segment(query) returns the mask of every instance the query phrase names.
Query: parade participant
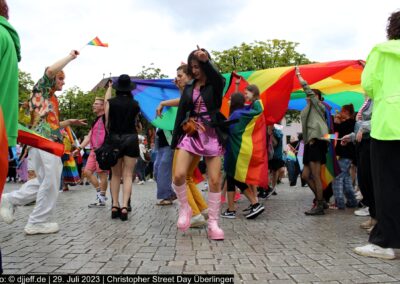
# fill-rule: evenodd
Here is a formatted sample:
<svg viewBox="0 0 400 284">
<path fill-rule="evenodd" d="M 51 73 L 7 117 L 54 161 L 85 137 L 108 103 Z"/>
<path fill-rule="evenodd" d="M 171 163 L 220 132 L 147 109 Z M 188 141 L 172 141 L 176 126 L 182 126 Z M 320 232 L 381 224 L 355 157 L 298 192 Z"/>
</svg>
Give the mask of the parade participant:
<svg viewBox="0 0 400 284">
<path fill-rule="evenodd" d="M 193 179 L 194 172 L 198 165 L 201 157 L 199 156 L 194 156 L 186 177 L 187 193 L 188 202 L 192 210 L 192 216 L 190 222 L 190 227 L 200 227 L 206 224 L 205 216 L 207 217 L 208 212 L 208 208 L 207 204 Z M 178 88 L 181 95 L 186 85 L 191 79 L 191 77 L 188 73 L 188 68 L 187 64 L 181 64 L 177 69 L 177 74 L 176 78 L 174 82 Z M 176 99 L 174 99 L 161 102 L 156 111 L 157 116 L 161 116 L 161 113 L 164 106 L 179 106 L 180 97 Z M 172 133 L 169 131 L 163 131 L 169 145 L 170 145 L 172 138 Z M 174 156 L 172 166 L 172 174 L 176 166 L 176 157 L 179 149 L 174 151 Z M 167 185 L 165 182 L 165 186 L 171 188 L 171 182 Z M 176 199 L 176 195 L 173 193 L 172 200 Z"/>
<path fill-rule="evenodd" d="M 26 234 L 38 234 L 55 233 L 59 231 L 58 223 L 49 223 L 50 214 L 54 211 L 57 199 L 62 169 L 62 164 L 60 158 L 52 154 L 35 148 L 31 148 L 29 155 L 32 162 L 32 166 L 37 176 L 23 185 L 19 190 L 4 194 L 1 204 L 0 210 L 0 214 L 4 221 L 9 224 L 14 221 L 14 211 L 16 206 L 21 206 L 36 200 L 36 205 L 29 217 L 28 222 L 24 229 Z M 64 84 L 65 75 L 62 69 L 79 55 L 78 51 L 72 50 L 68 55 L 46 68 L 44 75 L 35 85 L 33 89 L 33 94 L 36 98 L 40 97 L 43 104 L 32 110 L 34 118 L 32 127 L 36 132 L 49 139 L 60 142 L 62 138 L 60 129 L 72 125 L 86 125 L 85 119 L 70 119 L 59 122 L 59 115 L 58 102 L 55 92 L 61 91 Z"/>
<path fill-rule="evenodd" d="M 111 169 L 112 175 L 110 187 L 111 187 L 112 201 L 111 218 L 119 218 L 123 221 L 128 220 L 128 203 L 131 195 L 133 171 L 139 154 L 139 148 L 138 135 L 136 125 L 137 117 L 140 111 L 139 105 L 137 101 L 133 99 L 131 92 L 136 87 L 135 83 L 131 82 L 129 75 L 121 74 L 117 81 L 112 84 L 109 82 L 105 97 L 105 107 L 106 125 L 108 125 L 109 139 L 104 143 L 108 143 L 119 150 L 118 161 Z M 123 195 L 122 206 L 120 209 L 119 200 L 119 196 L 121 177 L 123 182 Z M 111 99 L 112 88 L 116 89 L 116 96 Z"/>
<path fill-rule="evenodd" d="M 87 206 L 90 208 L 104 208 L 106 201 L 106 192 L 108 184 L 108 171 L 102 170 L 99 166 L 96 160 L 95 150 L 99 148 L 103 145 L 106 133 L 105 121 L 104 106 L 104 98 L 96 97 L 94 102 L 92 106 L 93 113 L 96 114 L 96 118 L 93 123 L 88 135 L 87 134 L 79 147 L 74 154 L 76 154 L 83 149 L 90 143 L 91 149 L 84 170 L 85 175 L 92 185 L 96 190 L 96 202 L 92 203 Z M 93 174 L 97 172 L 98 178 Z"/>
<path fill-rule="evenodd" d="M 221 157 L 225 151 L 223 147 L 227 134 L 222 124 L 225 119 L 219 111 L 222 103 L 222 94 L 225 83 L 225 81 L 221 74 L 215 69 L 211 62 L 209 54 L 206 50 L 199 48 L 191 52 L 188 58 L 188 70 L 194 79 L 185 86 L 179 105 L 176 119 L 171 147 L 179 149 L 176 159 L 176 166 L 173 175 L 173 181 L 172 185 L 180 202 L 179 215 L 177 226 L 182 231 L 186 231 L 190 226 L 190 219 L 192 215 L 192 210 L 188 204 L 186 185 L 186 179 L 188 170 L 195 156 L 204 156 L 206 161 L 210 190 L 208 199 L 209 205 L 208 235 L 210 239 L 216 240 L 220 240 L 224 239 L 224 232 L 218 225 L 221 196 L 220 178 L 221 176 Z"/>
<path fill-rule="evenodd" d="M 371 122 L 371 168 L 376 210 L 376 216 L 377 222 L 370 234 L 368 245 L 355 248 L 355 252 L 364 256 L 391 259 L 395 259 L 394 249 L 400 249 L 400 168 L 398 164 L 400 157 L 400 126 L 399 122 L 400 116 L 400 81 L 398 77 L 400 73 L 400 10 L 391 14 L 388 20 L 387 31 L 388 41 L 375 46 L 368 56 L 361 80 L 362 87 L 374 103 Z"/>
<path fill-rule="evenodd" d="M 323 135 L 328 134 L 328 128 L 325 116 L 325 107 L 322 103 L 322 95 L 320 91 L 316 89 L 311 89 L 305 80 L 301 76 L 299 68 L 296 66 L 296 74 L 306 94 L 307 105 L 301 112 L 301 118 L 303 138 L 305 144 L 303 161 L 304 165 L 302 174 L 302 178 L 306 180 L 316 199 L 316 203 L 314 207 L 304 213 L 307 215 L 324 215 L 324 206 L 322 182 L 320 177 L 321 171 L 321 165 L 326 163 L 326 157 L 328 142 L 322 139 Z"/>
</svg>

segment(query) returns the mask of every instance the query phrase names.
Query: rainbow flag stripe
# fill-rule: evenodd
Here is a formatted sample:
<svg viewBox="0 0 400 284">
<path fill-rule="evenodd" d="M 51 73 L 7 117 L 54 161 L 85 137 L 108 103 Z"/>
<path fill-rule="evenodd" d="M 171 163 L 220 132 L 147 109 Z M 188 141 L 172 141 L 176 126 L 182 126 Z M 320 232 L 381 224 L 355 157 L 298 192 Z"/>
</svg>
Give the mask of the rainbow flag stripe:
<svg viewBox="0 0 400 284">
<path fill-rule="evenodd" d="M 88 45 L 99 46 L 103 47 L 107 47 L 109 46 L 108 43 L 105 43 L 101 42 L 101 40 L 97 37 L 96 37 L 88 43 Z"/>
</svg>

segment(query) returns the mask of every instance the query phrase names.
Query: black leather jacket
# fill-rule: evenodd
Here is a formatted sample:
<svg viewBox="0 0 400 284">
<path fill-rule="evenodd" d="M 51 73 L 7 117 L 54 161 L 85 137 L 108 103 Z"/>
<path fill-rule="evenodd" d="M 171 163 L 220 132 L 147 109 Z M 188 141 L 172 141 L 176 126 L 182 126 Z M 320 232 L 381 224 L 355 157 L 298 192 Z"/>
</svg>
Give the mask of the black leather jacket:
<svg viewBox="0 0 400 284">
<path fill-rule="evenodd" d="M 225 84 L 225 79 L 215 68 L 210 61 L 203 63 L 201 63 L 205 74 L 207 78 L 206 84 L 200 89 L 200 94 L 207 108 L 211 120 L 209 125 L 215 128 L 218 138 L 219 144 L 224 145 L 227 137 L 227 127 L 223 124 L 226 119 L 220 112 L 220 110 L 222 103 L 223 91 Z M 193 115 L 194 107 L 192 96 L 193 96 L 193 91 L 196 81 L 192 79 L 185 87 L 179 103 L 173 134 L 171 145 L 171 149 L 175 149 L 185 134 L 181 125 L 182 123 L 188 115 Z"/>
</svg>

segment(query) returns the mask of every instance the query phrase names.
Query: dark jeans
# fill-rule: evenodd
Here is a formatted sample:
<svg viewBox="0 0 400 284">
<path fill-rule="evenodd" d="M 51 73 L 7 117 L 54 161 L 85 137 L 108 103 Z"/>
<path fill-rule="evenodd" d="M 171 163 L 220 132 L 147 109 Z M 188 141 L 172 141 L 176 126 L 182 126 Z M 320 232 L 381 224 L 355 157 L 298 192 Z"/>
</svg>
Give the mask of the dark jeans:
<svg viewBox="0 0 400 284">
<path fill-rule="evenodd" d="M 400 168 L 399 164 L 400 158 L 400 140 L 388 141 L 378 140 L 371 138 L 371 163 L 372 177 L 374 189 L 374 194 L 376 206 L 376 215 L 377 223 L 371 233 L 369 239 L 370 243 L 386 248 L 400 248 Z"/>
<path fill-rule="evenodd" d="M 286 165 L 288 172 L 290 186 L 295 186 L 297 182 L 298 177 L 300 173 L 300 168 L 299 164 L 297 160 L 286 160 Z"/>
</svg>

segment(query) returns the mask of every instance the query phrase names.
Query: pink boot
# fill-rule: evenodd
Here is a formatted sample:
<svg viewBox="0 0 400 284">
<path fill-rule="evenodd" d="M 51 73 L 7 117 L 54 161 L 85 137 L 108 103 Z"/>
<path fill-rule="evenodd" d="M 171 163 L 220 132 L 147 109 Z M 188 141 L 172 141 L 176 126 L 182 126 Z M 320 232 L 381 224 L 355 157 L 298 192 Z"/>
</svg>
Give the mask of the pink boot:
<svg viewBox="0 0 400 284">
<path fill-rule="evenodd" d="M 217 193 L 209 192 L 208 197 L 209 212 L 208 227 L 208 237 L 213 240 L 223 240 L 224 238 L 224 232 L 218 225 L 218 221 L 220 213 L 221 197 L 221 193 Z"/>
<path fill-rule="evenodd" d="M 187 196 L 186 187 L 186 183 L 180 186 L 178 186 L 173 183 L 172 182 L 172 186 L 175 191 L 176 195 L 177 195 L 180 206 L 179 209 L 179 215 L 177 225 L 178 229 L 182 231 L 183 232 L 187 231 L 190 226 L 190 222 L 192 215 L 192 210 L 188 203 Z"/>
</svg>

